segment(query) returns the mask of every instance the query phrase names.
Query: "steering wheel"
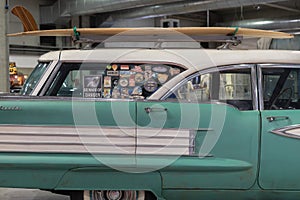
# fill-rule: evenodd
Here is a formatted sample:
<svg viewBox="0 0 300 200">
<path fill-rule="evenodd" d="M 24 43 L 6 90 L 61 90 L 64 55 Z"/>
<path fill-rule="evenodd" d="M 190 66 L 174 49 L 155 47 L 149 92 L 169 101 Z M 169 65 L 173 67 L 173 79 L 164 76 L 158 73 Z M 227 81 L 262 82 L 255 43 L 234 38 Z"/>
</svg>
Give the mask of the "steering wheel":
<svg viewBox="0 0 300 200">
<path fill-rule="evenodd" d="M 281 108 L 285 109 L 288 108 L 289 105 L 292 99 L 293 93 L 293 89 L 291 87 L 287 87 L 289 88 L 286 88 L 279 93 L 275 98 L 271 104 L 270 109 L 277 110 Z M 279 97 L 284 96 L 282 95 L 286 94 L 288 95 L 288 99 L 284 106 L 278 107 L 280 106 L 275 105 L 278 103 Z"/>
</svg>

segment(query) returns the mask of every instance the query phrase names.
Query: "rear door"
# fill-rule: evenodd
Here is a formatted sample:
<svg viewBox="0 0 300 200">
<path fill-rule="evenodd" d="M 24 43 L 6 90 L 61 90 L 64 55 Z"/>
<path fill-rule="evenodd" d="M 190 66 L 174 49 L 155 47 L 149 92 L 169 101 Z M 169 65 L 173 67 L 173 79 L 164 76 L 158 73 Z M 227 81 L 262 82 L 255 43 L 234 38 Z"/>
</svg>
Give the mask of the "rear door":
<svg viewBox="0 0 300 200">
<path fill-rule="evenodd" d="M 264 189 L 291 189 L 293 190 L 300 189 L 300 176 L 299 172 L 300 166 L 300 158 L 298 153 L 300 146 L 300 78 L 300 65 L 260 65 L 259 67 L 261 87 L 261 118 L 262 124 L 261 147 L 259 182 L 260 186 Z"/>
<path fill-rule="evenodd" d="M 183 81 L 160 101 L 137 101 L 137 155 L 149 155 L 162 159 L 151 163 L 161 171 L 163 183 L 165 189 L 245 189 L 249 188 L 255 183 L 257 170 L 259 131 L 259 114 L 256 103 L 256 81 L 254 68 L 250 65 L 238 65 L 213 69 L 194 74 Z"/>
</svg>

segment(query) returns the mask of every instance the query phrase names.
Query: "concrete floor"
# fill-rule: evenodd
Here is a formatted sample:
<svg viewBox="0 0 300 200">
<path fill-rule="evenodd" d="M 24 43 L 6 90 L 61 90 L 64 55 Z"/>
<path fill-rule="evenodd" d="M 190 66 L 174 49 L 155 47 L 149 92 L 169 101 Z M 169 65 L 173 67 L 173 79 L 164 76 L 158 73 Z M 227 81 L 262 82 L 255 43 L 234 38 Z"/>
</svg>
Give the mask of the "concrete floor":
<svg viewBox="0 0 300 200">
<path fill-rule="evenodd" d="M 50 192 L 38 190 L 26 189 L 18 189 L 4 188 L 0 188 L 0 200 L 69 200 L 69 197 L 67 196 L 54 194 Z"/>
</svg>

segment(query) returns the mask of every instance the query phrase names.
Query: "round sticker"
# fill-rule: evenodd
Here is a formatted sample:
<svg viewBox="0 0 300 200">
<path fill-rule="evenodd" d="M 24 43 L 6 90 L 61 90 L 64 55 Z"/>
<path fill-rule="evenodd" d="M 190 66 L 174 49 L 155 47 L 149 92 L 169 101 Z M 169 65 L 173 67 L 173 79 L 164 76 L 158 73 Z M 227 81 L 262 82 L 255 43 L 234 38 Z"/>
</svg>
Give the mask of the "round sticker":
<svg viewBox="0 0 300 200">
<path fill-rule="evenodd" d="M 167 72 L 168 68 L 167 70 L 167 67 L 163 66 L 156 66 L 152 68 L 152 71 L 160 73 L 164 73 Z"/>
<path fill-rule="evenodd" d="M 144 78 L 143 74 L 142 73 L 138 73 L 135 75 L 135 79 L 136 83 L 139 83 L 143 82 Z"/>
<path fill-rule="evenodd" d="M 157 78 L 159 82 L 159 83 L 163 84 L 164 83 L 168 80 L 169 75 L 167 74 L 157 74 Z"/>
<path fill-rule="evenodd" d="M 128 79 L 124 78 L 121 78 L 119 81 L 120 86 L 125 87 L 128 85 Z"/>
<path fill-rule="evenodd" d="M 152 79 L 149 79 L 145 84 L 144 86 L 145 90 L 149 92 L 153 92 L 157 89 L 158 85 L 156 81 Z"/>
</svg>

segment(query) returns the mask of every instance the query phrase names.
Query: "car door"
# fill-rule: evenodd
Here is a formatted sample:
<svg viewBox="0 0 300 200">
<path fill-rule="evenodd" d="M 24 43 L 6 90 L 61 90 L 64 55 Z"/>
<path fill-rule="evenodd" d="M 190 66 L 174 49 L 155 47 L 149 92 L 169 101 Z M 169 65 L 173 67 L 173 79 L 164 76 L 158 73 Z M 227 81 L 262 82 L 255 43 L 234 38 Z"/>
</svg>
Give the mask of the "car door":
<svg viewBox="0 0 300 200">
<path fill-rule="evenodd" d="M 236 65 L 211 69 L 199 72 L 188 77 L 172 89 L 161 100 L 151 101 L 137 101 L 137 156 L 151 156 L 157 159 L 153 161 L 153 168 L 161 171 L 164 188 L 169 190 L 176 189 L 246 189 L 251 187 L 256 179 L 258 155 L 259 127 L 259 114 L 256 103 L 256 82 L 254 66 L 250 65 Z"/>
<path fill-rule="evenodd" d="M 275 65 L 260 65 L 259 68 L 261 95 L 260 99 L 261 109 L 262 132 L 261 135 L 261 154 L 260 163 L 259 184 L 264 189 L 281 189 L 285 190 L 289 189 L 293 190 L 300 189 L 300 176 L 299 171 L 300 165 L 298 152 L 300 145 L 300 105 L 299 101 L 300 81 L 300 65 L 293 65 L 277 64 Z"/>
</svg>

